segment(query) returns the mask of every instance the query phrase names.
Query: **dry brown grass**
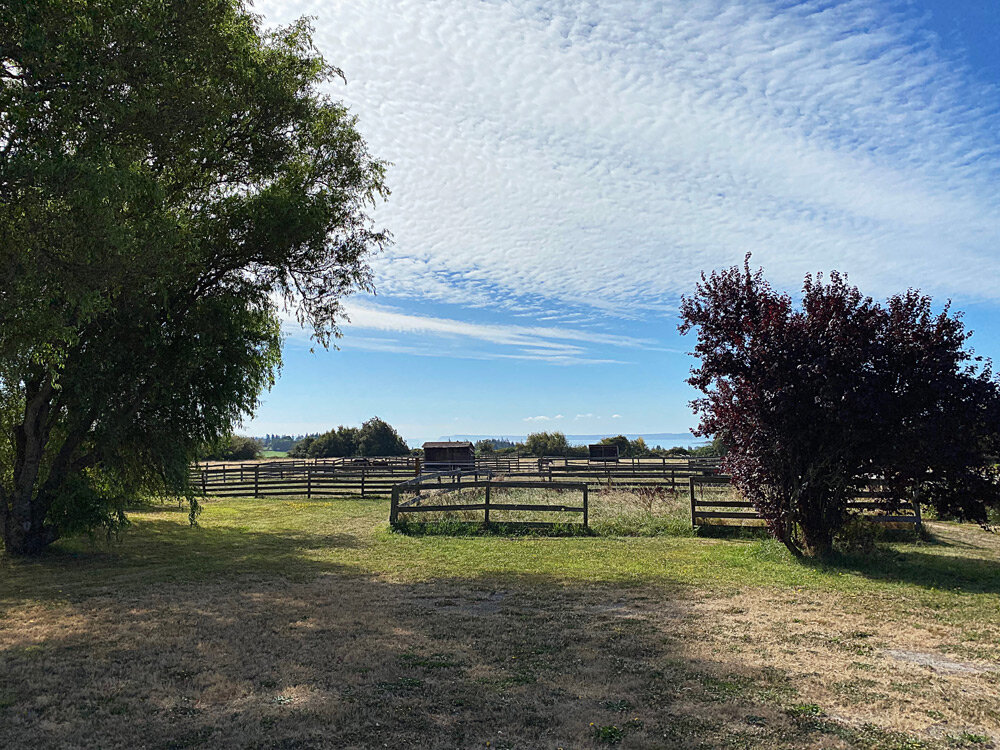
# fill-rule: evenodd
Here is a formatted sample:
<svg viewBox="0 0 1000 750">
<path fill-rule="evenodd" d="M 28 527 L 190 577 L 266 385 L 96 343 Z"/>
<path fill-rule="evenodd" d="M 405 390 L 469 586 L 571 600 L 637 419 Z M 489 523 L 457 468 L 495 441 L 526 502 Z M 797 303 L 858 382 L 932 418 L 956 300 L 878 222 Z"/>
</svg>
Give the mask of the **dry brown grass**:
<svg viewBox="0 0 1000 750">
<path fill-rule="evenodd" d="M 148 576 L 128 574 L 4 599 L 0 613 L 0 746 L 24 748 L 476 748 L 587 748 L 617 740 L 621 747 L 901 748 L 990 745 L 958 737 L 1000 737 L 1000 673 L 990 670 L 1000 658 L 1000 622 L 950 619 L 914 600 L 903 609 L 879 596 L 777 586 L 622 584 L 558 580 L 526 570 L 515 576 L 473 578 L 456 569 L 451 577 L 419 581 L 332 565 L 309 568 L 306 557 L 295 575 L 227 569 L 196 582 L 150 582 Z M 953 546 L 966 544 L 986 561 L 998 560 L 991 537 L 942 528 Z M 359 554 L 369 543 L 361 526 L 347 526 L 328 542 Z M 932 655 L 930 666 L 900 658 L 908 653 Z"/>
<path fill-rule="evenodd" d="M 627 747 L 710 746 L 744 734 L 775 738 L 795 747 L 844 746 L 835 737 L 805 732 L 774 701 L 754 696 L 759 690 L 792 697 L 783 678 L 725 650 L 725 641 L 710 633 L 719 627 L 718 612 L 699 599 L 662 592 L 629 592 L 520 584 L 497 589 L 457 580 L 414 585 L 332 575 L 301 583 L 255 580 L 104 593 L 56 606 L 38 605 L 6 614 L 0 632 L 5 708 L 2 737 L 22 747 L 483 747 L 578 747 L 597 745 L 596 728 L 613 725 L 626 731 Z M 738 691 L 725 686 L 736 678 Z"/>
</svg>

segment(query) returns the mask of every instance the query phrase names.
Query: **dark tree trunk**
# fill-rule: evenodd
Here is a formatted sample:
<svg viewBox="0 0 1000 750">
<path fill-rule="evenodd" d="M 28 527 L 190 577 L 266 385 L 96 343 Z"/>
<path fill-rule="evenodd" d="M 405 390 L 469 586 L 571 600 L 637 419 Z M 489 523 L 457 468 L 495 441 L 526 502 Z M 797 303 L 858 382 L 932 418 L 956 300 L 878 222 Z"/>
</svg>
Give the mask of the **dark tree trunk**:
<svg viewBox="0 0 1000 750">
<path fill-rule="evenodd" d="M 833 534 L 830 528 L 824 524 L 814 525 L 804 521 L 800 526 L 802 535 L 802 546 L 804 554 L 809 557 L 822 558 L 829 556 L 833 548 Z"/>
<path fill-rule="evenodd" d="M 44 517 L 49 504 L 36 498 L 29 498 L 20 497 L 15 493 L 8 511 L 4 515 L 3 534 L 5 553 L 11 556 L 22 556 L 38 554 L 59 537 L 56 527 L 44 524 Z"/>
<path fill-rule="evenodd" d="M 23 422 L 14 429 L 15 455 L 13 470 L 13 483 L 9 493 L 4 493 L 4 506 L 2 514 L 4 546 L 6 554 L 15 556 L 37 554 L 58 537 L 58 530 L 44 523 L 49 507 L 49 495 L 39 491 L 38 482 L 50 430 L 48 421 L 54 393 L 51 377 L 47 374 L 27 384 L 25 409 Z"/>
</svg>

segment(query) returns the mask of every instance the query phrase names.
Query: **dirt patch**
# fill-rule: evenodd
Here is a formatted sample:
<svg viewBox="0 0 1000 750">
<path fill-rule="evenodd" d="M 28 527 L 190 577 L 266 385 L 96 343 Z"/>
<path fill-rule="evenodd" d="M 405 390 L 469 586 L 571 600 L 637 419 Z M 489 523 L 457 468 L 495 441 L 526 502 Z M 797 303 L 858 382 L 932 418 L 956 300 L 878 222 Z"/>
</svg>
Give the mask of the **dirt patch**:
<svg viewBox="0 0 1000 750">
<path fill-rule="evenodd" d="M 934 671 L 949 673 L 981 674 L 985 673 L 1000 672 L 1000 666 L 967 662 L 954 661 L 936 654 L 898 649 L 885 649 L 881 653 L 894 659 L 928 667 Z"/>
</svg>

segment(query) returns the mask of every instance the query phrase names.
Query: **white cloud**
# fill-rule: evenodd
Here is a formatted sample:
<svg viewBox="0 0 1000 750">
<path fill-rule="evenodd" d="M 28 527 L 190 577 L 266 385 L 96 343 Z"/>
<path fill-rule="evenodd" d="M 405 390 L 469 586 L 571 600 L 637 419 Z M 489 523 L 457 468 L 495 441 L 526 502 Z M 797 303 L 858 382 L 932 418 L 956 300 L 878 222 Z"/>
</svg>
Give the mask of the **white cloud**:
<svg viewBox="0 0 1000 750">
<path fill-rule="evenodd" d="M 410 314 L 368 302 L 350 300 L 343 306 L 350 322 L 343 326 L 345 337 L 337 342 L 343 350 L 360 349 L 420 356 L 488 360 L 508 359 L 543 362 L 560 365 L 607 364 L 629 364 L 624 360 L 599 355 L 610 347 L 621 349 L 666 351 L 647 339 L 598 333 L 580 328 L 479 323 L 446 318 Z M 284 313 L 282 330 L 291 340 L 308 341 L 309 331 L 299 326 L 290 314 Z M 380 334 L 401 334 L 407 338 L 360 336 L 364 331 Z"/>
<path fill-rule="evenodd" d="M 614 414 L 610 417 L 613 419 L 620 419 L 621 417 L 622 416 L 618 414 Z"/>
<path fill-rule="evenodd" d="M 550 421 L 550 417 L 542 415 L 539 416 L 527 417 L 522 420 L 528 422 L 545 422 Z"/>
<path fill-rule="evenodd" d="M 584 413 L 582 414 L 577 414 L 574 419 L 576 420 L 592 418 L 595 416 L 593 413 Z"/>
<path fill-rule="evenodd" d="M 996 92 L 967 81 L 960 65 L 943 57 L 910 6 L 900 3 L 828 2 L 775 3 L 758 0 L 699 0 L 666 4 L 652 0 L 580 0 L 576 2 L 427 0 L 369 0 L 363 3 L 267 0 L 256 7 L 274 22 L 305 14 L 316 15 L 317 42 L 329 59 L 346 70 L 350 83 L 330 90 L 351 104 L 374 152 L 395 163 L 388 176 L 394 194 L 380 214 L 398 243 L 375 267 L 379 290 L 394 296 L 524 312 L 560 322 L 588 308 L 621 318 L 674 308 L 678 294 L 691 288 L 699 270 L 737 263 L 748 250 L 779 284 L 796 288 L 805 272 L 838 267 L 875 294 L 919 285 L 934 293 L 999 300 L 1000 240 L 1000 125 Z M 561 357 L 580 356 L 567 348 L 578 340 L 548 338 L 562 344 Z"/>
</svg>

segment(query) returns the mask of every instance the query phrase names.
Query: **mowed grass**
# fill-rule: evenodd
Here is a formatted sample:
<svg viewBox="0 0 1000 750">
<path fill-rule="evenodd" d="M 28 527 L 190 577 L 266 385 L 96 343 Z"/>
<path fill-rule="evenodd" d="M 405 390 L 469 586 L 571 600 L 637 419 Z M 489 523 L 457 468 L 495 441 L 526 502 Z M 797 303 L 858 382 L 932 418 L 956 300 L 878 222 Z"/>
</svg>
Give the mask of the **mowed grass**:
<svg viewBox="0 0 1000 750">
<path fill-rule="evenodd" d="M 287 451 L 267 450 L 262 450 L 260 455 L 264 458 L 283 458 L 287 457 Z"/>
<path fill-rule="evenodd" d="M 843 557 L 834 564 L 803 564 L 769 539 L 703 538 L 677 522 L 679 506 L 649 507 L 644 500 L 616 505 L 611 498 L 595 499 L 595 537 L 404 535 L 388 529 L 386 500 L 232 500 L 207 502 L 197 529 L 187 526 L 185 510 L 169 505 L 140 508 L 120 541 L 65 539 L 40 560 L 0 562 L 0 746 L 35 747 L 761 747 L 991 747 L 1000 735 L 1000 549 L 997 537 L 970 526 L 932 523 L 930 539 L 897 542 L 876 553 Z"/>
</svg>

